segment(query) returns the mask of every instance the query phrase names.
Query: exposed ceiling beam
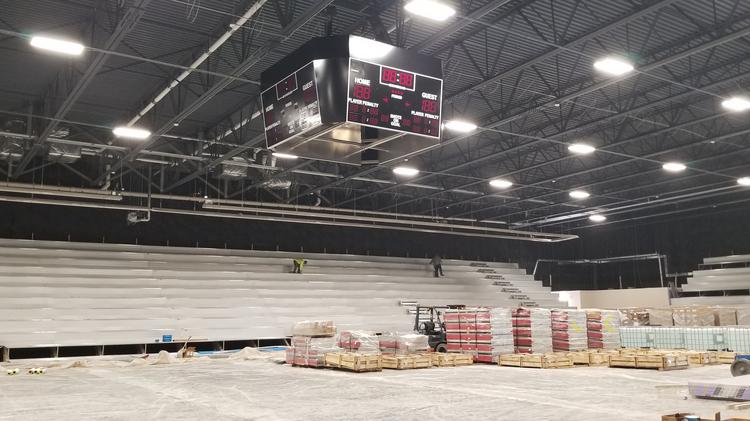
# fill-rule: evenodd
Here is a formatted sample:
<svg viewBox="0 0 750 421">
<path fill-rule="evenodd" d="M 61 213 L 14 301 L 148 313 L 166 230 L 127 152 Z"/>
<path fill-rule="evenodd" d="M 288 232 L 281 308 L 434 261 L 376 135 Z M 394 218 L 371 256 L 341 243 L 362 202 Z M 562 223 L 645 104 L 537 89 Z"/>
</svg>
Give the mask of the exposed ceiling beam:
<svg viewBox="0 0 750 421">
<path fill-rule="evenodd" d="M 87 67 L 56 112 L 51 122 L 47 124 L 30 149 L 24 156 L 16 168 L 14 173 L 15 177 L 22 173 L 31 161 L 42 149 L 45 140 L 54 131 L 99 72 L 107 60 L 109 55 L 102 52 L 90 53 L 94 56 Z M 101 48 L 106 51 L 114 51 L 129 32 L 133 29 L 144 14 L 151 0 L 137 0 L 134 4 L 128 9 Z"/>
</svg>

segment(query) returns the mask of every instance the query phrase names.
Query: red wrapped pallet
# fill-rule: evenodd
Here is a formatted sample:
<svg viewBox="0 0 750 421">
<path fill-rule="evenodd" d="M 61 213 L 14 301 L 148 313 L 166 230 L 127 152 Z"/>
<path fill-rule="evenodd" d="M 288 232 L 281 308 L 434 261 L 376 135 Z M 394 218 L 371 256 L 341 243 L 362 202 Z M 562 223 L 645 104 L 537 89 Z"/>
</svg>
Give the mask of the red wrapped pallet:
<svg viewBox="0 0 750 421">
<path fill-rule="evenodd" d="M 619 311 L 613 310 L 595 310 L 587 310 L 588 347 L 595 349 L 616 349 L 620 347 L 620 336 L 619 332 L 620 322 L 620 315 Z"/>
<path fill-rule="evenodd" d="M 539 308 L 518 308 L 513 310 L 512 315 L 513 334 L 515 351 L 517 353 L 543 353 L 552 352 L 552 341 L 551 318 L 550 310 Z"/>
<path fill-rule="evenodd" d="M 449 310 L 445 313 L 447 345 L 449 352 L 458 352 L 473 355 L 475 361 L 492 363 L 497 361 L 499 355 L 513 353 L 511 314 L 509 309 L 495 308 L 471 308 L 469 309 L 461 309 Z"/>
<path fill-rule="evenodd" d="M 588 349 L 587 322 L 587 315 L 586 311 L 578 310 L 553 310 L 551 313 L 552 343 L 554 351 L 576 351 Z"/>
</svg>

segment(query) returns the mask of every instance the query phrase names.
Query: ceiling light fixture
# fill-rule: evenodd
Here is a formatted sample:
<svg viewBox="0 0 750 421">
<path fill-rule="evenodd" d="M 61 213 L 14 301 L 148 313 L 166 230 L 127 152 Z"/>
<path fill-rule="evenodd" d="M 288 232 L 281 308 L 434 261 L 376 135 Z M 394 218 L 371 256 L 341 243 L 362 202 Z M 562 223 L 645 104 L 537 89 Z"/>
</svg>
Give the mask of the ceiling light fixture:
<svg viewBox="0 0 750 421">
<path fill-rule="evenodd" d="M 602 222 L 606 221 L 607 218 L 603 215 L 597 214 L 592 214 L 594 215 L 590 215 L 589 218 L 592 222 Z"/>
<path fill-rule="evenodd" d="M 83 52 L 85 48 L 82 44 L 65 40 L 40 36 L 33 36 L 30 41 L 30 43 L 33 47 L 67 55 L 76 56 L 80 56 Z"/>
<path fill-rule="evenodd" d="M 419 174 L 419 170 L 415 168 L 402 166 L 397 167 L 393 168 L 393 173 L 397 175 L 410 177 L 415 176 Z"/>
<path fill-rule="evenodd" d="M 451 7 L 441 2 L 430 0 L 412 0 L 403 7 L 408 12 L 434 20 L 439 21 L 444 21 L 455 15 L 456 11 Z"/>
<path fill-rule="evenodd" d="M 505 189 L 510 187 L 514 184 L 511 181 L 503 179 L 492 179 L 494 180 L 490 180 L 489 184 L 494 187 L 501 188 Z"/>
<path fill-rule="evenodd" d="M 298 159 L 298 156 L 291 154 L 282 153 L 278 152 L 273 152 L 272 155 L 277 158 L 283 159 L 287 159 L 291 160 Z"/>
<path fill-rule="evenodd" d="M 577 199 L 585 199 L 591 196 L 588 192 L 580 190 L 574 190 L 569 192 L 569 196 L 572 198 Z"/>
<path fill-rule="evenodd" d="M 465 121 L 455 120 L 450 120 L 445 122 L 444 126 L 448 129 L 453 131 L 466 133 L 471 132 L 477 129 L 477 125 L 473 123 Z"/>
<path fill-rule="evenodd" d="M 611 75 L 616 76 L 620 76 L 630 72 L 634 70 L 634 66 L 629 62 L 622 59 L 617 58 L 613 57 L 606 57 L 600 60 L 599 60 L 594 63 L 594 68 L 599 71 Z"/>
<path fill-rule="evenodd" d="M 143 129 L 121 126 L 113 129 L 113 134 L 117 137 L 129 139 L 141 140 L 145 140 L 151 136 L 151 132 L 147 130 Z"/>
<path fill-rule="evenodd" d="M 728 110 L 735 112 L 741 112 L 750 109 L 750 99 L 743 97 L 735 96 L 722 101 L 722 106 Z"/>
<path fill-rule="evenodd" d="M 668 162 L 663 165 L 663 169 L 667 171 L 675 173 L 684 171 L 687 167 L 683 164 L 678 162 Z"/>
<path fill-rule="evenodd" d="M 750 177 L 742 177 L 737 180 L 738 184 L 742 186 L 750 186 Z"/>
<path fill-rule="evenodd" d="M 568 146 L 568 150 L 573 153 L 583 155 L 589 154 L 593 153 L 596 149 L 596 148 L 587 144 L 581 143 L 575 143 Z"/>
</svg>

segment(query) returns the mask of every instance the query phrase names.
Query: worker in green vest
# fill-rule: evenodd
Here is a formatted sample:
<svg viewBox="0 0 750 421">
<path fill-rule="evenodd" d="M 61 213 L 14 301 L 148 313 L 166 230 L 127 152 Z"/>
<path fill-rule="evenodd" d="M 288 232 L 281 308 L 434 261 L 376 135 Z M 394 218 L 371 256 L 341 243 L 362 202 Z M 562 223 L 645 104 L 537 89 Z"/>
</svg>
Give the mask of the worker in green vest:
<svg viewBox="0 0 750 421">
<path fill-rule="evenodd" d="M 301 258 L 296 258 L 298 259 L 293 259 L 294 268 L 292 273 L 296 273 L 301 274 L 304 266 L 307 262 L 306 260 Z"/>
</svg>

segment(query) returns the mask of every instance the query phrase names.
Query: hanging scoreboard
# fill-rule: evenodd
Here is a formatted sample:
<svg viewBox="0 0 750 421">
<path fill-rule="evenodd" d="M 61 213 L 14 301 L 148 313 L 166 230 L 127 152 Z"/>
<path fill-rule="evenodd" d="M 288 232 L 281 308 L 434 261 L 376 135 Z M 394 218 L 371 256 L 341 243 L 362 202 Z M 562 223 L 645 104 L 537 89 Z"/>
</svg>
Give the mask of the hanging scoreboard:
<svg viewBox="0 0 750 421">
<path fill-rule="evenodd" d="M 321 119 L 317 86 L 315 78 L 314 64 L 311 62 L 262 92 L 261 97 L 266 137 L 267 142 L 269 146 L 279 143 L 304 132 L 321 124 Z"/>
<path fill-rule="evenodd" d="M 441 125 L 442 80 L 410 71 L 350 58 L 349 67 L 347 106 L 347 122 L 428 137 L 440 138 Z"/>
</svg>

